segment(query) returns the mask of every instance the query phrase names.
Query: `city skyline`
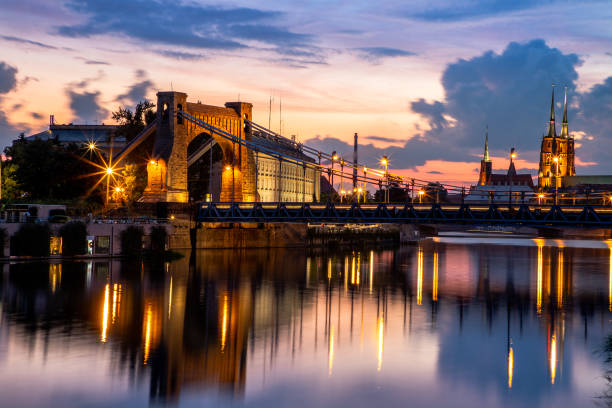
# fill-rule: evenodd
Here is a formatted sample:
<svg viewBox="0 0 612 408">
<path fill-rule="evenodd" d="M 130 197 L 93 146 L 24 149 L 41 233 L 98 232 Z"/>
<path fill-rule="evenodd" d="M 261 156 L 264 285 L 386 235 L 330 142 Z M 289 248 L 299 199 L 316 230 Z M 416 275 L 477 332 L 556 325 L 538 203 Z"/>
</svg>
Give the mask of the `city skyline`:
<svg viewBox="0 0 612 408">
<path fill-rule="evenodd" d="M 612 112 L 610 31 L 606 24 L 612 12 L 605 2 L 522 2 L 477 1 L 455 8 L 451 2 L 417 2 L 409 10 L 399 2 L 389 1 L 375 7 L 366 4 L 310 3 L 298 6 L 262 2 L 256 8 L 244 1 L 225 6 L 212 2 L 181 2 L 172 7 L 169 2 L 139 0 L 99 4 L 91 0 L 47 2 L 32 0 L 16 4 L 2 0 L 0 76 L 0 142 L 4 148 L 22 131 L 29 135 L 46 129 L 51 113 L 60 123 L 111 123 L 110 112 L 145 98 L 155 101 L 155 92 L 173 89 L 187 92 L 190 99 L 216 105 L 236 99 L 253 103 L 255 122 L 268 125 L 270 96 L 274 98 L 270 121 L 271 127 L 323 151 L 351 153 L 353 132 L 360 133 L 360 156 L 370 160 L 369 166 L 386 153 L 392 170 L 405 175 L 417 174 L 432 180 L 475 183 L 484 142 L 484 127 L 488 125 L 494 169 L 507 169 L 509 147 L 518 148 L 517 169 L 537 175 L 539 146 L 548 118 L 551 83 L 568 89 L 570 133 L 575 137 L 577 174 L 611 174 L 612 168 L 605 146 L 612 136 L 607 130 Z M 561 113 L 562 93 L 557 92 L 557 114 Z M 282 125 L 278 114 L 282 102 Z"/>
</svg>

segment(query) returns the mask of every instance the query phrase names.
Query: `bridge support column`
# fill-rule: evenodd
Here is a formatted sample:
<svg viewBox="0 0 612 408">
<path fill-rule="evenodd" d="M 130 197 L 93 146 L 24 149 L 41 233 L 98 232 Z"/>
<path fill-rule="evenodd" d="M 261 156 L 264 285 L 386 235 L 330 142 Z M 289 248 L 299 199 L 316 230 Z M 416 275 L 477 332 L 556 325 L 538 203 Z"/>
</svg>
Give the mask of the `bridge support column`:
<svg viewBox="0 0 612 408">
<path fill-rule="evenodd" d="M 157 97 L 157 133 L 151 161 L 147 166 L 148 176 L 147 188 L 145 190 L 142 201 L 147 202 L 188 202 L 187 177 L 187 150 L 188 138 L 187 125 L 182 118 L 177 117 L 177 111 L 186 109 L 187 94 L 179 92 L 158 92 Z"/>
</svg>

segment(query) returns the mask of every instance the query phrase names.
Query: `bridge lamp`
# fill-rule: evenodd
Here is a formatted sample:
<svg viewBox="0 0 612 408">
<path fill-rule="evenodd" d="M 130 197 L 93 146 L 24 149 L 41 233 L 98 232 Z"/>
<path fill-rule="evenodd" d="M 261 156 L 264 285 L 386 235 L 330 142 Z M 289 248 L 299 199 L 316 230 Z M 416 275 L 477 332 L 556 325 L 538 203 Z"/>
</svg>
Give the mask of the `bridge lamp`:
<svg viewBox="0 0 612 408">
<path fill-rule="evenodd" d="M 94 142 L 89 142 L 88 147 L 88 149 L 92 151 L 96 149 L 96 146 Z"/>
<path fill-rule="evenodd" d="M 231 170 L 231 166 L 227 165 L 225 168 L 226 171 L 230 171 Z"/>
<path fill-rule="evenodd" d="M 543 194 L 538 194 L 538 205 L 542 204 L 541 203 L 541 199 L 545 197 L 544 196 Z"/>
<path fill-rule="evenodd" d="M 151 160 L 150 163 L 151 165 L 155 166 L 159 163 L 155 160 Z"/>
<path fill-rule="evenodd" d="M 336 151 L 333 151 L 332 154 L 332 161 L 337 161 L 339 158 L 337 154 L 336 155 Z"/>
<path fill-rule="evenodd" d="M 518 156 L 517 155 L 514 151 L 511 153 L 511 158 L 514 159 Z"/>
<path fill-rule="evenodd" d="M 422 201 L 422 198 L 425 193 L 425 191 L 421 189 L 418 192 L 419 198 L 419 202 L 421 205 Z"/>
<path fill-rule="evenodd" d="M 109 167 L 107 167 L 105 171 L 107 175 L 112 175 L 114 172 L 113 168 Z"/>
</svg>

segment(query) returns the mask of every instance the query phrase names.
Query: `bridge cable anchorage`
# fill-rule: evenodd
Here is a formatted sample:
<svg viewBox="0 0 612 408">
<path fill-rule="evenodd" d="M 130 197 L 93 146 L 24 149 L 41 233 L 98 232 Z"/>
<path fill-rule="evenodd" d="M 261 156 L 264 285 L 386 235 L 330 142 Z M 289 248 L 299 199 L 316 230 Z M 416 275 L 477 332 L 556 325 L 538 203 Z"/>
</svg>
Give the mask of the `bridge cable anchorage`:
<svg viewBox="0 0 612 408">
<path fill-rule="evenodd" d="M 292 164 L 342 178 L 354 178 L 353 169 L 359 170 L 365 168 L 364 165 L 343 160 L 343 170 L 331 167 L 321 163 L 321 159 L 333 164 L 332 155 L 285 137 L 262 126 L 245 119 L 246 123 L 260 136 L 286 146 L 291 147 L 303 154 L 303 156 L 292 156 L 278 151 L 253 141 L 248 141 L 209 124 L 183 111 L 178 111 L 177 115 L 194 124 L 207 130 L 212 134 L 259 153 L 265 154 L 280 161 Z M 409 189 L 414 193 L 415 189 L 424 189 L 430 193 L 445 190 L 451 193 L 459 193 L 464 190 L 464 186 L 436 182 L 393 174 L 380 169 L 368 169 L 367 175 L 357 174 L 357 181 L 377 186 L 381 180 L 385 178 Z M 504 202 L 510 197 L 510 191 L 480 190 L 480 194 L 494 193 L 493 202 Z M 542 193 L 533 192 L 525 194 L 520 197 L 522 204 L 528 203 L 533 206 L 542 198 Z M 600 199 L 604 202 L 612 201 L 608 193 L 604 192 L 587 194 L 592 200 Z M 538 207 L 547 207 L 547 205 L 538 203 Z M 551 199 L 550 195 L 545 195 L 544 199 Z M 517 200 L 517 207 L 521 204 Z"/>
</svg>

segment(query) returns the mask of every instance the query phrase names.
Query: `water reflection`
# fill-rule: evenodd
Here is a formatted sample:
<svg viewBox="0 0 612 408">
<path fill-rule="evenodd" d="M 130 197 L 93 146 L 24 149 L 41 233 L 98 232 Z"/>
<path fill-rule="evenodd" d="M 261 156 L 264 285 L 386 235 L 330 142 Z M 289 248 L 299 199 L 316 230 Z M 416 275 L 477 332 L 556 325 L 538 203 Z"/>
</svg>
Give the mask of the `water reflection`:
<svg viewBox="0 0 612 408">
<path fill-rule="evenodd" d="M 23 388 L 11 386 L 18 380 L 28 384 L 43 401 L 52 396 L 57 405 L 146 405 L 150 402 L 220 405 L 238 401 L 250 405 L 335 406 L 345 404 L 402 405 L 408 399 L 416 405 L 451 406 L 514 406 L 549 405 L 582 406 L 591 404 L 603 384 L 601 363 L 594 352 L 610 330 L 609 313 L 612 303 L 612 247 L 580 248 L 560 242 L 534 240 L 523 245 L 463 245 L 459 243 L 430 242 L 397 250 L 299 252 L 282 250 L 232 251 L 202 251 L 173 263 L 108 263 L 22 264 L 4 265 L 0 303 L 0 385 L 6 405 L 37 405 Z M 46 385 L 50 377 L 63 377 L 62 393 Z M 87 377 L 91 367 L 97 367 L 96 378 Z"/>
</svg>

